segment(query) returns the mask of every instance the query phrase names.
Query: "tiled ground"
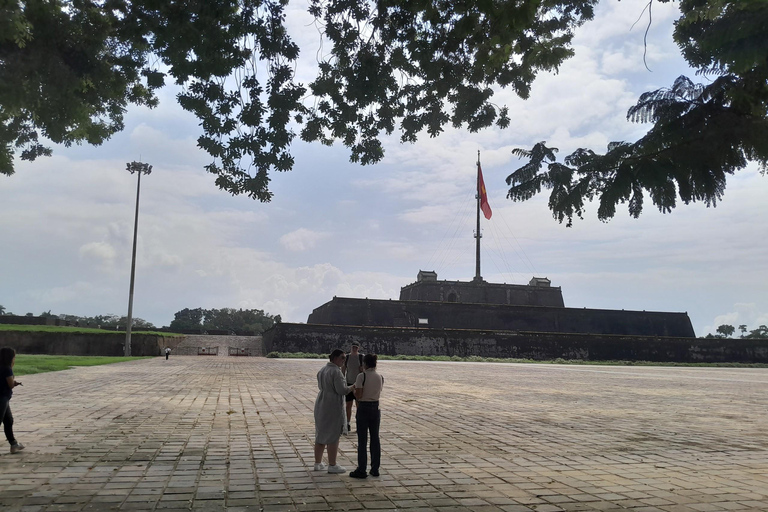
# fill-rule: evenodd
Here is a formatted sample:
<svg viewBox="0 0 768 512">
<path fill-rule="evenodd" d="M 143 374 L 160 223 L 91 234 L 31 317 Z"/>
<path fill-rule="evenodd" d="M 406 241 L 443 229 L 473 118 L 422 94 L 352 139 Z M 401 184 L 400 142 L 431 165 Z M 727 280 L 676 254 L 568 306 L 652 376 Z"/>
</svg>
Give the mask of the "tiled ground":
<svg viewBox="0 0 768 512">
<path fill-rule="evenodd" d="M 617 510 L 681 512 L 768 510 L 768 370 L 746 369 L 620 367 L 380 362 L 386 381 L 382 404 L 383 475 L 362 481 L 311 471 L 316 373 L 323 361 L 173 356 L 167 362 L 162 358 L 25 377 L 12 402 L 19 439 L 29 447 L 21 454 L 0 456 L 0 510 L 135 510 L 441 510 L 502 511 Z M 356 459 L 355 435 L 341 439 L 340 462 L 352 470 Z"/>
</svg>

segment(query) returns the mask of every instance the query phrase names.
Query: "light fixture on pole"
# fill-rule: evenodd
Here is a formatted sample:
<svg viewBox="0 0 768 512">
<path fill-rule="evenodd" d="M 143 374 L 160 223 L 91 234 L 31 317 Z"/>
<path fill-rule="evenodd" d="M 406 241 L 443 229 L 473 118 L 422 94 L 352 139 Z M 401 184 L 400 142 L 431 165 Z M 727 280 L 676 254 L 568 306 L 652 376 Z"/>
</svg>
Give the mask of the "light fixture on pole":
<svg viewBox="0 0 768 512">
<path fill-rule="evenodd" d="M 125 356 L 131 356 L 131 340 L 132 314 L 134 287 L 137 240 L 140 187 L 140 179 L 142 174 L 150 174 L 152 170 L 152 165 L 133 161 L 127 164 L 126 170 L 132 174 L 137 173 L 138 177 L 136 200 L 135 217 L 132 256 L 128 310 L 126 328 Z"/>
</svg>

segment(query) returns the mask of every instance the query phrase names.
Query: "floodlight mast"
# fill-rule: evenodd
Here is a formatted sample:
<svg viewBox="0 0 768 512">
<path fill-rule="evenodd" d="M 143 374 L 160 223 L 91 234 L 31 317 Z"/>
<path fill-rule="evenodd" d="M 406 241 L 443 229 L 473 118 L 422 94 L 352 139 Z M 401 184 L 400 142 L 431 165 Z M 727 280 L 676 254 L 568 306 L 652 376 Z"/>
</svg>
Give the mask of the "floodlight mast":
<svg viewBox="0 0 768 512">
<path fill-rule="evenodd" d="M 126 325 L 125 356 L 131 356 L 131 330 L 133 317 L 132 316 L 135 274 L 138 223 L 139 209 L 140 187 L 140 179 L 142 174 L 150 174 L 152 170 L 152 166 L 147 163 L 133 162 L 127 163 L 126 169 L 130 174 L 138 173 L 136 200 L 135 213 L 134 231 L 132 253 L 128 311 Z"/>
</svg>

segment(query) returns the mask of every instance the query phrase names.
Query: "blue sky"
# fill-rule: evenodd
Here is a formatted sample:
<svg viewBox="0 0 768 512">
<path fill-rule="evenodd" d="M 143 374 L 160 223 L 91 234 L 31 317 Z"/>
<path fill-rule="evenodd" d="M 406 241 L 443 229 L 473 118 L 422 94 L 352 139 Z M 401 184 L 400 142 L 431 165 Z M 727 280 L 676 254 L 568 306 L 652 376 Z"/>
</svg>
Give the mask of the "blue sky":
<svg viewBox="0 0 768 512">
<path fill-rule="evenodd" d="M 687 311 L 699 336 L 713 331 L 719 323 L 768 325 L 768 229 L 763 221 L 768 180 L 753 167 L 730 178 L 723 202 L 711 209 L 702 204 L 682 206 L 663 216 L 650 203 L 639 219 L 630 218 L 624 206 L 608 224 L 596 220 L 596 205 L 589 205 L 585 218 L 569 229 L 554 220 L 546 206 L 546 195 L 518 204 L 506 199 L 505 177 L 522 163 L 510 151 L 545 140 L 565 155 L 580 146 L 602 151 L 610 140 L 635 140 L 647 127 L 626 122 L 626 111 L 644 91 L 670 85 L 679 74 L 691 75 L 670 36 L 677 6 L 654 4 L 654 22 L 648 37 L 648 72 L 643 63 L 644 20 L 631 29 L 644 7 L 638 2 L 602 2 L 595 20 L 580 29 L 575 42 L 576 55 L 555 74 L 542 74 L 535 82 L 530 100 L 522 101 L 506 90 L 498 91 L 495 102 L 509 104 L 513 123 L 507 130 L 492 129 L 474 134 L 450 128 L 438 138 L 423 137 L 414 145 L 401 145 L 395 136 L 385 141 L 386 155 L 382 164 L 364 167 L 349 163 L 347 151 L 338 144 L 332 147 L 294 143 L 295 170 L 271 175 L 274 200 L 265 204 L 219 191 L 203 168 L 209 159 L 196 147 L 197 121 L 175 105 L 172 90 L 163 91 L 158 109 L 133 108 L 127 115 L 126 130 L 102 146 L 54 147 L 54 157 L 16 163 L 17 174 L 0 178 L 0 302 L 13 313 L 126 314 L 136 179 L 124 170 L 127 161 L 141 160 L 155 166 L 142 185 L 134 314 L 159 326 L 169 324 L 175 312 L 186 307 L 264 309 L 289 321 L 305 321 L 311 310 L 335 296 L 397 298 L 400 287 L 414 281 L 419 269 L 436 270 L 440 279 L 470 279 L 474 274 L 474 165 L 479 149 L 493 218 L 483 222 L 483 278 L 496 282 L 527 283 L 533 275 L 548 277 L 554 286 L 561 286 L 567 307 Z M 311 45 L 317 40 L 301 4 L 292 8 L 290 22 L 300 44 Z M 313 73 L 314 51 L 308 49 L 297 73 L 308 79 Z"/>
</svg>

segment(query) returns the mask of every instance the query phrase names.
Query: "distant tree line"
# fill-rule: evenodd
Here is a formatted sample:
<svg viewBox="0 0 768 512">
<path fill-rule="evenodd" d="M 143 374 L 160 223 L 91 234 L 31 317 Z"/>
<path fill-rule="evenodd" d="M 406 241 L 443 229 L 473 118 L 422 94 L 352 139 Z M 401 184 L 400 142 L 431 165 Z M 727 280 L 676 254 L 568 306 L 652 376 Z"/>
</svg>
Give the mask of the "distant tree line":
<svg viewBox="0 0 768 512">
<path fill-rule="evenodd" d="M 120 330 L 125 330 L 127 322 L 127 317 L 113 314 L 90 316 L 84 316 L 65 314 L 53 314 L 51 310 L 45 311 L 36 316 L 31 311 L 23 315 L 17 315 L 7 310 L 4 306 L 0 305 L 0 315 L 11 316 L 19 316 L 49 318 L 57 319 L 67 322 L 73 326 Z M 152 330 L 157 328 L 152 323 L 143 319 L 134 317 L 132 321 L 132 328 L 137 329 Z"/>
<path fill-rule="evenodd" d="M 175 313 L 174 319 L 168 327 L 159 328 L 178 332 L 185 331 L 225 331 L 229 333 L 249 333 L 260 334 L 282 320 L 280 315 L 272 315 L 260 309 L 244 309 L 224 308 L 220 309 L 186 308 Z M 84 316 L 65 314 L 54 314 L 50 310 L 42 312 L 39 316 L 45 318 L 53 318 L 65 321 L 72 325 L 82 327 L 91 327 L 114 330 L 125 330 L 127 317 L 113 314 L 90 316 Z M 150 322 L 140 318 L 134 317 L 132 323 L 132 329 L 157 330 L 158 328 Z M 0 315 L 13 315 L 4 306 L 0 305 Z M 23 316 L 35 316 L 32 312 Z"/>
<path fill-rule="evenodd" d="M 761 339 L 768 338 L 768 326 L 764 325 L 761 325 L 756 329 L 749 331 L 746 324 L 742 324 L 737 327 L 741 334 L 740 334 L 739 338 L 744 339 Z M 716 334 L 708 334 L 705 338 L 716 338 L 720 339 L 731 338 L 737 330 L 734 326 L 727 324 L 723 324 L 716 328 Z"/>
<path fill-rule="evenodd" d="M 81 327 L 91 327 L 114 330 L 125 330 L 127 323 L 127 317 L 113 314 L 90 316 L 84 316 L 65 314 L 52 314 L 50 310 L 46 312 L 42 312 L 39 316 L 45 318 L 54 318 L 68 322 L 73 325 Z M 153 330 L 157 328 L 150 322 L 140 318 L 134 317 L 132 320 L 132 329 Z M 29 313 L 28 316 L 33 316 Z"/>
<path fill-rule="evenodd" d="M 270 328 L 276 323 L 281 323 L 280 315 L 272 315 L 259 309 L 244 309 L 224 308 L 220 309 L 186 308 L 175 313 L 175 317 L 168 328 L 173 331 L 190 331 L 194 330 L 205 331 L 250 332 L 259 334 Z"/>
</svg>

